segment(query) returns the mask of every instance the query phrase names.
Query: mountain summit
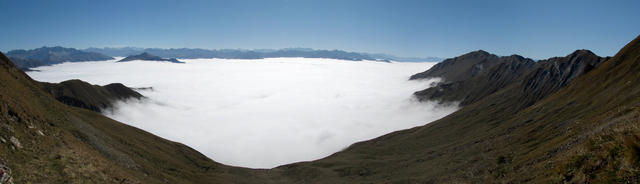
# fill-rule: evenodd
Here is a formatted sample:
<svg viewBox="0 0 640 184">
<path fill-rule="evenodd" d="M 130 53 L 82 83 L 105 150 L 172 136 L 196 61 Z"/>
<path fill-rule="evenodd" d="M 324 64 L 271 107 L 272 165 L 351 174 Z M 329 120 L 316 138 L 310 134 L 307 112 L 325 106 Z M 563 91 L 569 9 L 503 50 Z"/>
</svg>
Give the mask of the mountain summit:
<svg viewBox="0 0 640 184">
<path fill-rule="evenodd" d="M 166 61 L 174 63 L 185 63 L 181 61 L 180 61 L 175 58 L 173 58 L 167 59 L 152 55 L 146 52 L 136 55 L 132 55 L 122 59 L 117 62 L 124 62 L 136 60 L 153 61 Z"/>
</svg>

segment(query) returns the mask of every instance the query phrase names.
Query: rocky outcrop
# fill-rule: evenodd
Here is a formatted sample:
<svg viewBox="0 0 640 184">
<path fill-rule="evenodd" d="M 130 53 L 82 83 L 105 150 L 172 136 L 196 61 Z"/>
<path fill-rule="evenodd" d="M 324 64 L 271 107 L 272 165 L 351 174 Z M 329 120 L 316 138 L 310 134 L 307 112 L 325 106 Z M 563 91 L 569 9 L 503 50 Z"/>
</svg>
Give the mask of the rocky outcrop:
<svg viewBox="0 0 640 184">
<path fill-rule="evenodd" d="M 88 109 L 93 111 L 100 112 L 105 109 L 112 107 L 113 103 L 118 100 L 125 100 L 131 98 L 139 99 L 144 96 L 120 83 L 114 83 L 103 86 L 89 84 L 89 83 L 79 80 L 69 80 L 59 83 L 52 83 L 40 82 L 42 89 L 52 95 L 57 100 L 65 104 L 72 106 Z"/>
<path fill-rule="evenodd" d="M 526 78 L 522 80 L 521 88 L 523 89 L 522 94 L 528 97 L 525 105 L 529 105 L 564 87 L 575 78 L 592 70 L 598 66 L 603 62 L 609 59 L 608 57 L 603 58 L 596 55 L 592 52 L 588 50 L 576 50 L 576 51 L 564 57 L 556 57 L 545 60 L 539 61 L 534 69 L 527 74 Z"/>
<path fill-rule="evenodd" d="M 152 55 L 146 52 L 136 55 L 132 55 L 122 59 L 117 62 L 124 62 L 137 60 L 152 61 L 163 61 L 175 63 L 185 63 L 181 61 L 180 61 L 175 58 L 173 58 L 167 59 Z"/>
</svg>

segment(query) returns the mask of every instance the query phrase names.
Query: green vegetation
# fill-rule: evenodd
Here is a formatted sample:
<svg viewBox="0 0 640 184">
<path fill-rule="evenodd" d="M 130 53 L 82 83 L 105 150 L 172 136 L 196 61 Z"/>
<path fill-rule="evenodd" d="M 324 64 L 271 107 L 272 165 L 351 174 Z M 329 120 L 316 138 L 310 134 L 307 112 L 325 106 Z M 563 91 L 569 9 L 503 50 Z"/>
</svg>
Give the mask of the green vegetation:
<svg viewBox="0 0 640 184">
<path fill-rule="evenodd" d="M 260 176 L 252 173 L 256 171 L 225 166 L 215 162 L 187 146 L 163 139 L 141 130 L 112 120 L 92 111 L 68 106 L 57 101 L 48 93 L 42 90 L 38 83 L 31 79 L 8 60 L 5 55 L 0 55 L 0 136 L 3 140 L 0 145 L 0 163 L 10 168 L 14 183 L 182 183 L 225 183 L 229 181 L 245 181 Z M 12 141 L 19 142 L 20 146 L 15 145 Z"/>
<path fill-rule="evenodd" d="M 512 183 L 527 182 L 540 183 L 561 182 L 566 173 L 612 173 L 618 168 L 625 167 L 626 176 L 637 174 L 632 167 L 626 167 L 632 159 L 623 159 L 623 154 L 609 154 L 616 151 L 629 153 L 636 149 L 628 144 L 614 140 L 634 140 L 621 137 L 613 139 L 616 146 L 611 146 L 606 153 L 626 164 L 603 167 L 564 167 L 572 161 L 579 164 L 592 162 L 593 158 L 582 163 L 578 158 L 582 155 L 599 155 L 585 148 L 588 141 L 608 132 L 626 130 L 637 132 L 637 109 L 640 102 L 640 88 L 637 84 L 640 80 L 640 38 L 637 38 L 620 51 L 617 55 L 594 69 L 574 79 L 565 87 L 556 92 L 538 96 L 531 96 L 524 88 L 527 83 L 515 83 L 459 110 L 451 115 L 426 125 L 385 135 L 375 139 L 354 144 L 345 150 L 323 159 L 312 162 L 298 163 L 280 167 L 287 170 L 287 175 L 301 181 L 314 181 L 322 179 L 333 178 L 337 181 L 397 183 L 446 182 Z M 344 167 L 365 168 L 371 175 L 354 175 L 343 176 L 331 170 Z M 551 89 L 558 84 L 549 83 L 539 89 Z M 580 177 L 567 178 L 571 182 L 584 182 Z M 617 133 L 608 133 L 613 136 L 623 136 Z M 562 168 L 574 168 L 570 172 Z"/>
<path fill-rule="evenodd" d="M 279 183 L 526 183 L 638 182 L 640 165 L 640 84 L 640 36 L 613 57 L 563 85 L 531 75 L 525 78 L 540 82 L 533 95 L 526 88 L 528 81 L 515 82 L 468 105 L 453 114 L 427 125 L 391 133 L 371 140 L 357 143 L 340 152 L 319 160 L 291 164 L 268 170 L 257 170 L 220 165 L 187 146 L 160 138 L 141 130 L 112 120 L 94 112 L 64 105 L 42 90 L 40 86 L 12 64 L 4 55 L 0 55 L 0 134 L 4 141 L 0 145 L 0 164 L 10 167 L 15 183 Z M 557 62 L 568 62 L 561 59 Z"/>
</svg>

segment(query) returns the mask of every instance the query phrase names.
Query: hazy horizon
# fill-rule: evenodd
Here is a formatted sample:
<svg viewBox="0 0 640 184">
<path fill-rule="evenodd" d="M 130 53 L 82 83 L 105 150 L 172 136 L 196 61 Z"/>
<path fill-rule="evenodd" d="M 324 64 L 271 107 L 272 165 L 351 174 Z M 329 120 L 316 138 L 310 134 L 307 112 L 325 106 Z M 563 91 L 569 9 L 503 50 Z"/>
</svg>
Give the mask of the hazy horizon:
<svg viewBox="0 0 640 184">
<path fill-rule="evenodd" d="M 411 56 L 397 55 L 385 53 L 356 52 L 356 51 L 345 50 L 335 49 L 321 49 L 301 47 L 295 47 L 273 48 L 260 48 L 254 49 L 232 48 L 208 49 L 204 48 L 190 47 L 168 47 L 164 48 L 158 47 L 146 47 L 124 46 L 115 46 L 95 47 L 91 46 L 83 48 L 78 48 L 61 45 L 43 45 L 43 46 L 32 48 L 26 48 L 7 50 L 0 50 L 4 53 L 11 51 L 18 50 L 31 50 L 46 47 L 56 47 L 71 48 L 79 50 L 96 49 L 127 49 L 127 48 L 144 50 L 145 49 L 192 49 L 215 50 L 236 50 L 251 51 L 255 51 L 260 52 L 270 50 L 275 51 L 279 50 L 298 49 L 309 49 L 317 51 L 324 50 L 336 50 L 348 52 L 368 54 L 375 54 L 373 55 L 379 54 L 397 57 L 404 58 L 423 58 L 428 59 L 426 58 L 439 59 L 446 59 L 441 57 L 435 56 L 427 56 L 423 57 L 419 56 Z M 117 56 L 111 56 L 114 57 L 127 57 L 124 55 L 119 55 Z"/>
<path fill-rule="evenodd" d="M 531 58 L 540 59 L 566 55 L 577 49 L 588 49 L 601 56 L 611 56 L 629 40 L 635 37 L 640 29 L 640 21 L 633 21 L 640 13 L 634 9 L 640 6 L 640 2 L 631 0 L 601 1 L 597 0 L 581 1 L 510 1 L 506 0 L 486 1 L 420 1 L 416 0 L 396 1 L 379 0 L 363 1 L 358 0 L 336 1 L 289 1 L 285 0 L 263 1 L 157 1 L 147 0 L 125 1 L 71 1 L 0 0 L 0 6 L 5 10 L 0 16 L 10 28 L 0 30 L 3 40 L 0 44 L 0 50 L 28 49 L 56 45 L 76 48 L 126 46 L 153 48 L 254 49 L 270 49 L 296 47 L 330 50 L 336 49 L 354 52 L 382 53 L 406 57 L 432 57 L 449 58 L 480 49 L 499 55 L 509 55 L 516 54 Z"/>
</svg>

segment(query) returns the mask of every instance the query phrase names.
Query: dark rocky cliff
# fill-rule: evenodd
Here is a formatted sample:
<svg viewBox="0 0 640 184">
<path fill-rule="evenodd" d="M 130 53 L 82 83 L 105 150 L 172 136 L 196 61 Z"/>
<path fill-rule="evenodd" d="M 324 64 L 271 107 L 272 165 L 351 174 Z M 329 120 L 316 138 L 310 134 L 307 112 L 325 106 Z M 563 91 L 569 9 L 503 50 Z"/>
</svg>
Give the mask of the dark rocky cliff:
<svg viewBox="0 0 640 184">
<path fill-rule="evenodd" d="M 413 75 L 410 79 L 415 80 L 425 78 L 442 77 L 443 81 L 435 86 L 413 93 L 419 100 L 434 100 L 442 102 L 459 102 L 462 106 L 470 104 L 509 85 L 514 82 L 522 79 L 522 76 L 532 69 L 536 64 L 533 60 L 516 55 L 499 57 L 482 51 L 476 51 L 454 58 L 445 60 L 427 71 Z"/>
<path fill-rule="evenodd" d="M 468 79 L 485 72 L 487 69 L 491 68 L 500 62 L 498 56 L 494 55 L 482 50 L 478 50 L 453 58 L 446 59 L 443 61 L 435 65 L 427 71 L 412 75 L 409 80 L 440 77 L 447 82 L 455 82 Z"/>
<path fill-rule="evenodd" d="M 524 82 L 522 94 L 531 98 L 522 105 L 528 105 L 565 86 L 573 79 L 591 70 L 607 59 L 598 56 L 587 50 L 578 50 L 566 57 L 556 57 L 536 62 L 530 59 L 516 55 L 499 57 L 479 51 L 472 52 L 456 58 L 448 59 L 424 72 L 415 75 L 410 79 L 441 77 L 445 80 L 438 85 L 413 93 L 419 100 L 434 100 L 442 102 L 459 102 L 463 106 L 477 101 L 513 83 Z M 469 62 L 464 64 L 459 62 Z"/>
</svg>

